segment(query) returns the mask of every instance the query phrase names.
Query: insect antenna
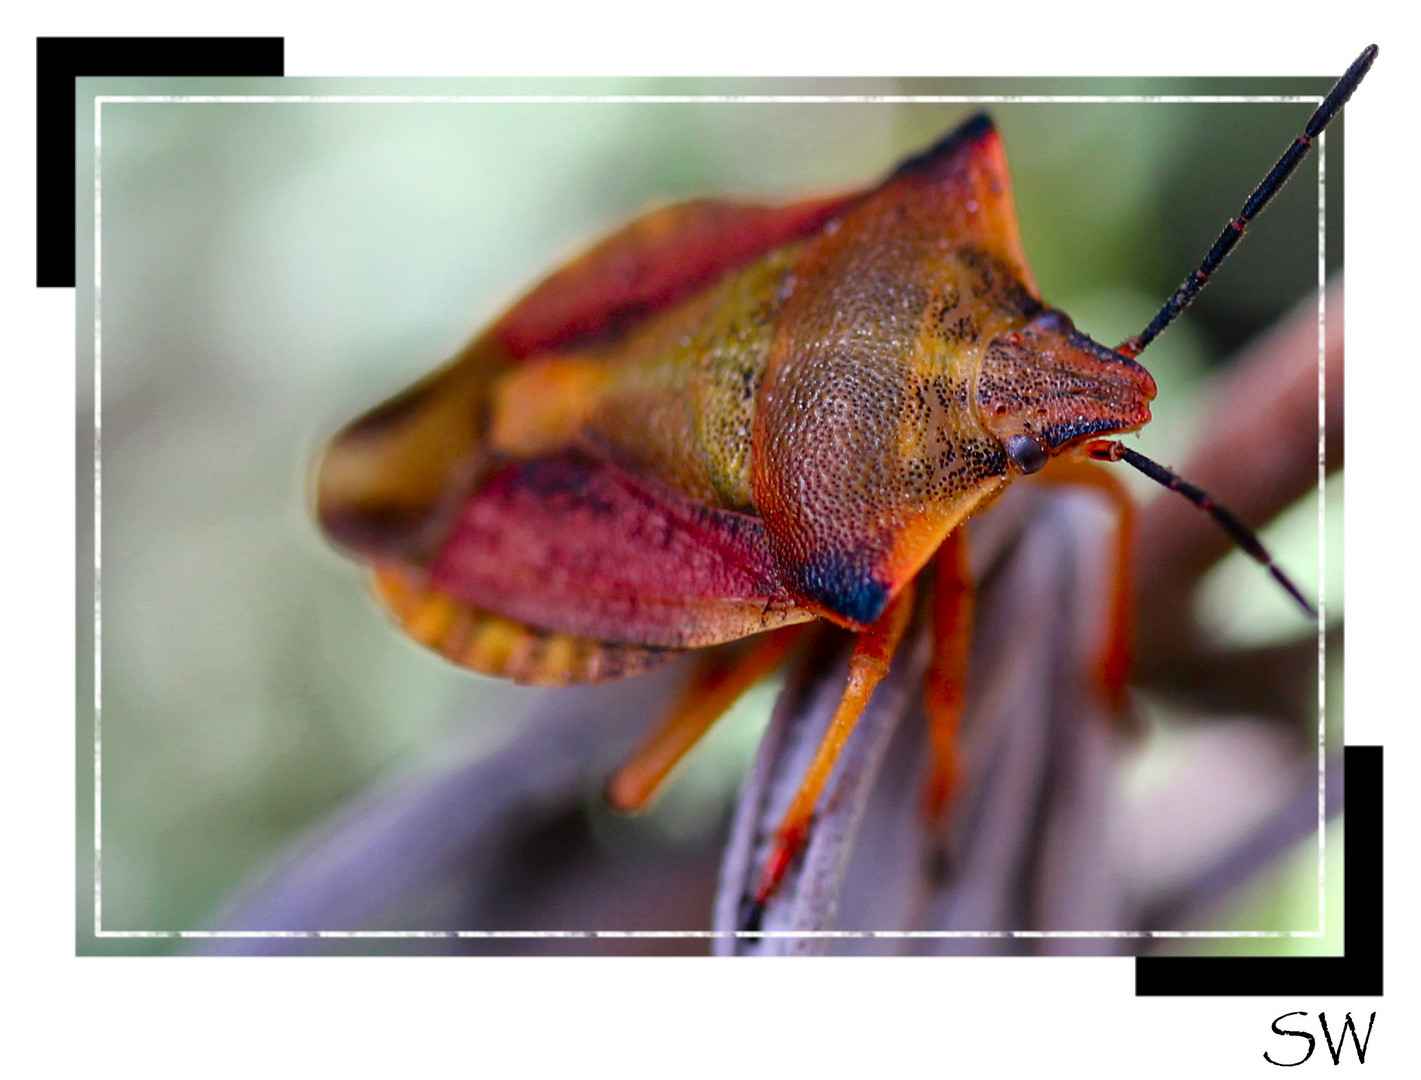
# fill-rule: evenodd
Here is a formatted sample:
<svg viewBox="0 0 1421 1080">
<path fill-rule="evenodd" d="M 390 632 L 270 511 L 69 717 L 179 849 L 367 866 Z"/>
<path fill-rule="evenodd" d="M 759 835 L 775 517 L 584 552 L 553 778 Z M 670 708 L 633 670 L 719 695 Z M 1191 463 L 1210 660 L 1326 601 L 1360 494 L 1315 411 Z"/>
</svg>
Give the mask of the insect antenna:
<svg viewBox="0 0 1421 1080">
<path fill-rule="evenodd" d="M 1276 195 L 1310 150 L 1313 142 L 1346 103 L 1370 68 L 1378 53 L 1378 47 L 1374 44 L 1366 48 L 1333 87 L 1306 125 L 1302 134 L 1297 137 L 1246 201 L 1238 216 L 1229 221 L 1198 268 L 1185 279 L 1142 333 L 1125 340 L 1116 350 L 1131 358 L 1136 357 L 1187 308 L 1244 234 L 1246 227 Z"/>
<path fill-rule="evenodd" d="M 1208 493 L 1161 465 L 1118 442 L 1107 440 L 1098 440 L 1085 447 L 1089 456 L 1100 461 L 1123 461 L 1158 483 L 1178 493 L 1211 515 L 1236 544 L 1257 562 L 1267 568 L 1273 577 L 1304 610 L 1311 619 L 1318 615 L 1297 587 L 1275 563 L 1254 532 L 1232 511 L 1216 502 Z"/>
</svg>

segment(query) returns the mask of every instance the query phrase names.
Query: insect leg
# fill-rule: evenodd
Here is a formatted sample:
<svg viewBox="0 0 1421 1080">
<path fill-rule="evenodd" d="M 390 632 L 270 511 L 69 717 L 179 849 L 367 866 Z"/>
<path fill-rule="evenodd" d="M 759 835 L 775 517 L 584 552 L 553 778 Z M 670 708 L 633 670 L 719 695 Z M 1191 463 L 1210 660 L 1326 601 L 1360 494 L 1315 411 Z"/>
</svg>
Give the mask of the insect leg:
<svg viewBox="0 0 1421 1080">
<path fill-rule="evenodd" d="M 746 648 L 735 654 L 722 649 L 708 650 L 700 659 L 697 667 L 676 705 L 609 780 L 604 797 L 611 808 L 624 814 L 643 811 L 659 792 L 671 771 L 711 727 L 745 691 L 777 668 L 812 624 L 798 624 L 753 637 Z"/>
<path fill-rule="evenodd" d="M 754 904 L 755 909 L 761 909 L 778 887 L 795 856 L 803 847 L 818 798 L 874 689 L 887 673 L 893 656 L 906 631 L 913 610 L 915 589 L 910 583 L 891 603 L 878 620 L 859 636 L 849 660 L 849 675 L 846 690 L 795 796 L 777 829 L 774 846 L 765 867 Z"/>
<path fill-rule="evenodd" d="M 1105 631 L 1095 666 L 1097 682 L 1110 708 L 1117 712 L 1126 705 L 1126 682 L 1132 665 L 1134 632 L 1134 599 L 1133 570 L 1138 511 L 1124 486 L 1114 474 L 1090 462 L 1063 457 L 1055 459 L 1038 477 L 1048 482 L 1084 486 L 1100 493 L 1109 501 L 1116 516 L 1113 570 Z"/>
<path fill-rule="evenodd" d="M 931 825 L 941 821 L 957 788 L 960 777 L 956 740 L 962 711 L 970 650 L 975 593 L 968 566 L 965 530 L 959 527 L 950 534 L 936 555 L 933 603 L 933 653 L 925 678 L 925 698 L 932 762 L 931 773 L 925 795 L 925 811 Z"/>
</svg>

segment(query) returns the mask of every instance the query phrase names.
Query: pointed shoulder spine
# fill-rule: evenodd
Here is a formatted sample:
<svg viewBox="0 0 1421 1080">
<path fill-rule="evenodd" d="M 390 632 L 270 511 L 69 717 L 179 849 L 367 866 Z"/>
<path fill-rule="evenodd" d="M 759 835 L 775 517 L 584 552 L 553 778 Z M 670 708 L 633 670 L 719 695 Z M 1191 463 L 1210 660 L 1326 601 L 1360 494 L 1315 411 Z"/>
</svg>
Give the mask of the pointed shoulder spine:
<svg viewBox="0 0 1421 1080">
<path fill-rule="evenodd" d="M 934 170 L 969 148 L 997 135 L 995 124 L 987 113 L 978 113 L 968 119 L 929 147 L 900 162 L 887 177 L 885 182 L 907 175 L 918 174 Z"/>
</svg>

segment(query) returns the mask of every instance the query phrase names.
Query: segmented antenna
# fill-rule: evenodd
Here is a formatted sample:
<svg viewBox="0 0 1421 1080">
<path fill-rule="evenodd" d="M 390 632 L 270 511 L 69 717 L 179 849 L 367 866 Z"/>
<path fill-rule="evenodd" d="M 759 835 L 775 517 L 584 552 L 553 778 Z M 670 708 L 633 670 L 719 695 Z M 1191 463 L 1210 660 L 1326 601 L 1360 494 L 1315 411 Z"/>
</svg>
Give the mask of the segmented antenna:
<svg viewBox="0 0 1421 1080">
<path fill-rule="evenodd" d="M 1185 279 L 1143 332 L 1126 340 L 1116 350 L 1131 358 L 1136 357 L 1187 308 L 1244 234 L 1246 227 L 1276 195 L 1310 150 L 1314 139 L 1320 134 L 1348 100 L 1370 68 L 1378 53 L 1378 47 L 1374 44 L 1365 49 L 1333 87 L 1306 126 L 1247 200 L 1238 216 L 1229 221 L 1198 268 Z"/>
<path fill-rule="evenodd" d="M 1098 440 L 1087 445 L 1086 451 L 1093 459 L 1103 461 L 1124 461 L 1156 482 L 1178 493 L 1212 516 L 1236 544 L 1257 562 L 1267 568 L 1275 579 L 1304 610 L 1312 618 L 1316 619 L 1316 612 L 1297 587 L 1273 561 L 1271 556 L 1252 530 L 1233 512 L 1216 502 L 1209 494 L 1163 466 L 1116 441 Z"/>
</svg>

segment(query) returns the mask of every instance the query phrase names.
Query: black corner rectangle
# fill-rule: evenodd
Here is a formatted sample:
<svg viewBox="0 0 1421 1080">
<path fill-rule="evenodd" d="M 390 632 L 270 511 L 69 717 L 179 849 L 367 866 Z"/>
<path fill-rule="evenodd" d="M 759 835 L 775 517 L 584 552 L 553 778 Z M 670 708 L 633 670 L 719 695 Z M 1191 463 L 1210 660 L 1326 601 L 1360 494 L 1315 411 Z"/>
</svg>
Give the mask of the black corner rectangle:
<svg viewBox="0 0 1421 1080">
<path fill-rule="evenodd" d="M 1383 755 L 1381 746 L 1348 746 L 1344 748 L 1346 849 L 1344 873 L 1345 914 L 1344 918 L 1345 956 L 1339 957 L 1136 957 L 1136 996 L 1381 996 L 1383 985 L 1382 815 L 1383 797 Z"/>
<path fill-rule="evenodd" d="M 82 76 L 280 76 L 284 74 L 284 39 L 280 38 L 38 38 L 37 43 L 37 281 L 39 288 L 75 286 L 75 113 L 74 78 Z"/>
</svg>

